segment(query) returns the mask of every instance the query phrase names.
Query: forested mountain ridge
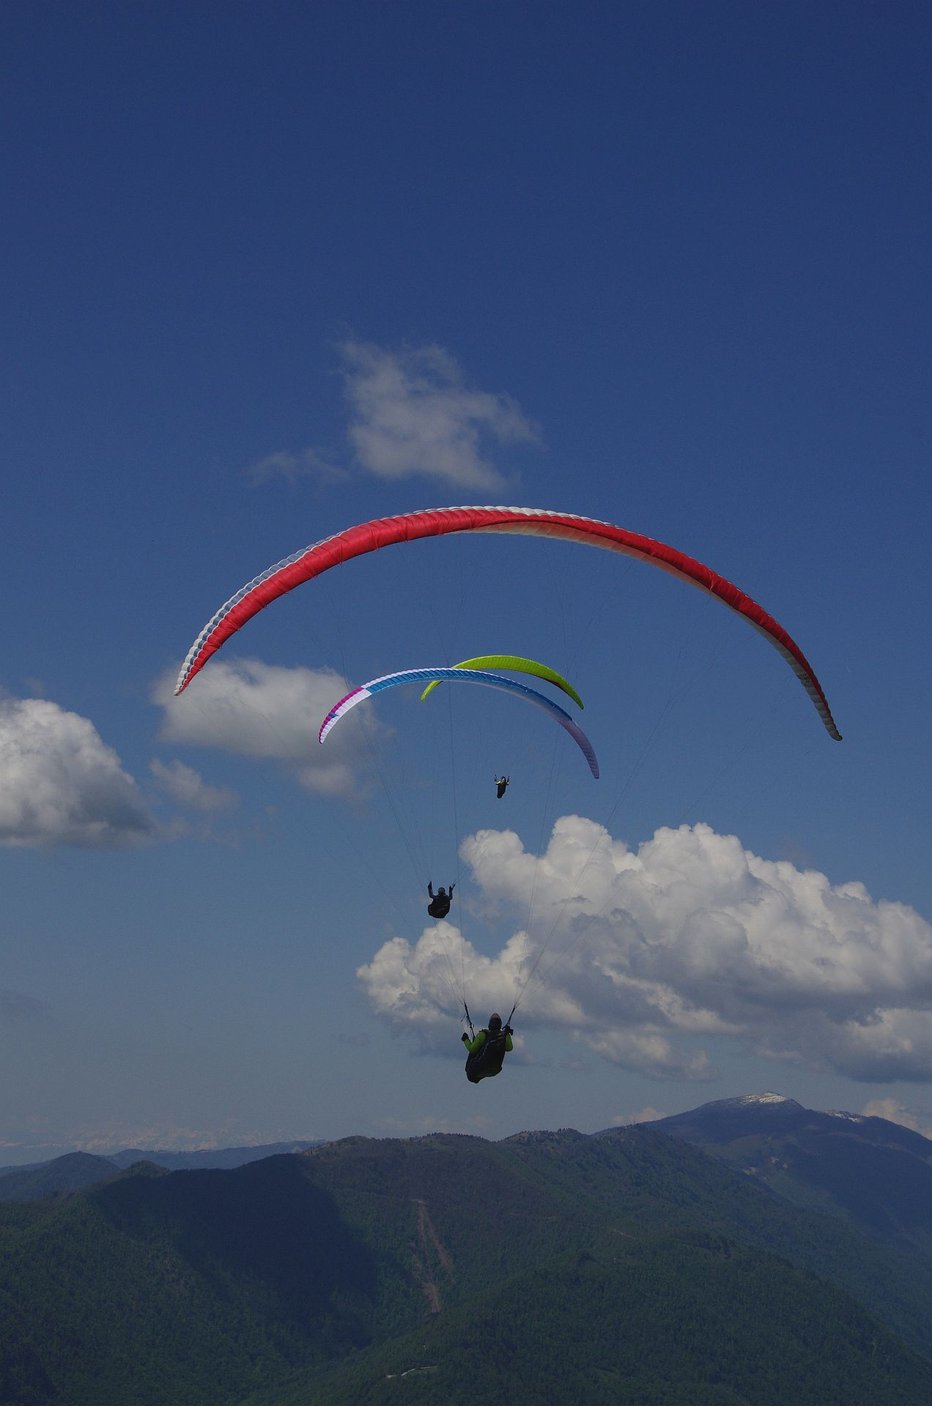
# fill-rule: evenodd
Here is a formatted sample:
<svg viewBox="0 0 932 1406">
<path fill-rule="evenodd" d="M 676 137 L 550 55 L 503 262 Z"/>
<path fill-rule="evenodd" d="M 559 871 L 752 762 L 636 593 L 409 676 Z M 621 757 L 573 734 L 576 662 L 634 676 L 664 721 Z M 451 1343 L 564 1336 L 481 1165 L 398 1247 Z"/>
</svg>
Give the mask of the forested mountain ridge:
<svg viewBox="0 0 932 1406">
<path fill-rule="evenodd" d="M 859 1372 L 877 1406 L 914 1406 L 932 1398 L 932 1264 L 916 1253 L 900 1254 L 868 1240 L 837 1219 L 801 1209 L 685 1142 L 641 1125 L 593 1137 L 571 1132 L 521 1134 L 497 1143 L 450 1134 L 407 1140 L 354 1138 L 228 1170 L 170 1172 L 145 1166 L 86 1191 L 48 1201 L 0 1205 L 0 1406 L 225 1406 L 387 1401 L 401 1371 L 411 1400 L 473 1401 L 480 1390 L 506 1390 L 511 1403 L 560 1400 L 713 1403 L 850 1402 L 857 1398 L 825 1393 Z"/>
</svg>

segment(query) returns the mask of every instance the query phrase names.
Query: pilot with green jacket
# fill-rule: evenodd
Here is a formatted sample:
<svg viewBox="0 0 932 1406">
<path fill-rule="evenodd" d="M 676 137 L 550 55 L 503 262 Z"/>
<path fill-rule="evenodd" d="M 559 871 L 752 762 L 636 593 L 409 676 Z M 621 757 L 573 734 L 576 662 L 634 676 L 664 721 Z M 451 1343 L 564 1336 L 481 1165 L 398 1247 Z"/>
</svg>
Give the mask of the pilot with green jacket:
<svg viewBox="0 0 932 1406">
<path fill-rule="evenodd" d="M 513 1032 L 510 1025 L 503 1026 L 501 1016 L 494 1012 L 489 1018 L 488 1027 L 480 1030 L 472 1040 L 464 1031 L 461 1038 L 466 1046 L 468 1055 L 465 1067 L 466 1077 L 471 1083 L 477 1083 L 483 1078 L 496 1076 L 501 1072 L 505 1054 L 513 1050 Z"/>
</svg>

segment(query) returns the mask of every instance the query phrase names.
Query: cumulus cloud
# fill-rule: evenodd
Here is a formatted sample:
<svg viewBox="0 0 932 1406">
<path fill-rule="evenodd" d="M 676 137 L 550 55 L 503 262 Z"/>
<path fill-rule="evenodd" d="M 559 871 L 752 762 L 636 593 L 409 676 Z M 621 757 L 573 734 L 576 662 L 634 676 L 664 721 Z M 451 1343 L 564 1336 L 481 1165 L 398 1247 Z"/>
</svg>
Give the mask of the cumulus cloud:
<svg viewBox="0 0 932 1406">
<path fill-rule="evenodd" d="M 177 760 L 166 764 L 154 758 L 150 763 L 150 770 L 160 787 L 180 805 L 190 809 L 207 812 L 229 808 L 236 803 L 235 793 L 229 788 L 209 786 L 194 769 Z"/>
<path fill-rule="evenodd" d="M 193 686 L 177 698 L 173 697 L 174 675 L 165 674 L 155 687 L 153 699 L 164 708 L 160 737 L 163 742 L 211 747 L 250 757 L 276 760 L 286 765 L 309 790 L 328 795 L 349 795 L 359 789 L 359 778 L 366 748 L 381 726 L 367 709 L 353 710 L 321 747 L 317 739 L 319 725 L 333 704 L 348 691 L 349 685 L 332 669 L 284 668 L 246 659 L 232 662 L 212 660 Z"/>
<path fill-rule="evenodd" d="M 884 1097 L 867 1102 L 861 1111 L 865 1116 L 882 1118 L 916 1132 L 928 1138 L 932 1138 L 932 1128 L 922 1122 L 918 1115 L 909 1110 L 898 1100 L 892 1097 Z"/>
<path fill-rule="evenodd" d="M 774 1060 L 802 1063 L 866 1081 L 927 1080 L 932 1074 L 932 925 L 905 904 L 874 901 L 860 882 L 832 885 L 824 874 L 754 855 L 734 836 L 716 834 L 707 824 L 661 829 L 635 850 L 590 820 L 571 815 L 558 821 L 543 855 L 529 854 L 513 831 L 481 831 L 461 846 L 486 916 L 509 911 L 533 916 L 493 957 L 481 955 L 452 924 L 430 926 L 414 943 L 399 937 L 384 945 L 358 974 L 374 1008 L 399 1027 L 419 1021 L 428 1032 L 449 1000 L 451 971 L 462 970 L 479 1009 L 494 1007 L 528 983 L 521 1004 L 521 1024 L 561 1031 L 611 1062 L 652 1075 L 700 1079 L 712 1076 L 714 1044 L 726 1040 Z"/>
<path fill-rule="evenodd" d="M 534 443 L 538 433 L 510 396 L 469 389 L 456 360 L 441 348 L 432 345 L 392 352 L 368 343 L 349 341 L 341 347 L 345 369 L 345 391 L 351 414 L 348 435 L 359 464 L 373 474 L 392 480 L 422 475 L 467 488 L 499 487 L 503 479 L 484 451 L 491 444 Z"/>
<path fill-rule="evenodd" d="M 116 752 L 104 743 L 90 720 L 65 710 L 47 699 L 0 699 L 0 843 L 13 846 L 44 846 L 65 845 L 106 848 L 137 842 L 153 835 L 157 828 L 133 779 L 123 770 Z"/>
</svg>

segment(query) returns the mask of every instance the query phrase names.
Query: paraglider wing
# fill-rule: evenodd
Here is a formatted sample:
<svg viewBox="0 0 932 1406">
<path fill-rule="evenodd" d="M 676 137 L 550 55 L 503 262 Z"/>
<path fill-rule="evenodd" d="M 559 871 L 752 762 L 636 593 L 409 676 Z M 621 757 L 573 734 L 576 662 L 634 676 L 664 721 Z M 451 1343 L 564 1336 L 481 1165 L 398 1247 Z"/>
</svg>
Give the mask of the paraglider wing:
<svg viewBox="0 0 932 1406">
<path fill-rule="evenodd" d="M 432 680 L 446 680 L 479 684 L 521 697 L 546 712 L 571 735 L 584 754 L 594 778 L 599 778 L 599 766 L 592 744 L 568 713 L 547 697 L 513 680 L 489 672 L 459 668 L 442 667 L 435 669 L 415 669 L 382 676 L 358 687 L 346 695 L 328 713 L 319 730 L 319 743 L 323 742 L 336 723 L 359 703 L 377 693 L 393 687 Z"/>
<path fill-rule="evenodd" d="M 832 738 L 841 739 L 818 678 L 797 644 L 775 619 L 739 588 L 704 565 L 667 544 L 607 523 L 584 517 L 538 509 L 513 507 L 447 507 L 368 521 L 317 542 L 273 566 L 240 589 L 215 614 L 196 638 L 183 664 L 174 692 L 181 693 L 210 656 L 235 632 L 269 602 L 336 565 L 385 546 L 423 538 L 470 531 L 530 534 L 597 546 L 645 561 L 706 591 L 743 616 L 779 650 L 802 683 Z"/>
<path fill-rule="evenodd" d="M 547 666 L 524 657 L 502 654 L 481 656 L 463 661 L 452 667 L 485 670 L 505 669 L 530 674 L 554 684 L 575 701 L 580 708 L 584 707 L 582 700 L 574 688 L 559 674 Z M 434 679 L 421 694 L 421 702 L 439 685 L 440 680 Z"/>
</svg>

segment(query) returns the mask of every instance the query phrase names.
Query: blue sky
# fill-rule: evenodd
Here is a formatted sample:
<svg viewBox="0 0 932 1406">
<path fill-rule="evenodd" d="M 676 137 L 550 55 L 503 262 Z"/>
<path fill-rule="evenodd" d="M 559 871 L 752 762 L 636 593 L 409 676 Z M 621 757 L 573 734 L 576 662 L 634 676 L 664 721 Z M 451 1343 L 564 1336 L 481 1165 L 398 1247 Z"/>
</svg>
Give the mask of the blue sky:
<svg viewBox="0 0 932 1406">
<path fill-rule="evenodd" d="M 0 659 L 0 1163 L 31 1160 L 75 1147 L 184 1146 L 453 1129 L 499 1137 L 524 1127 L 597 1127 L 770 1087 L 818 1107 L 869 1108 L 932 1128 L 932 885 L 929 855 L 930 196 L 929 11 L 923 4 L 238 4 L 12 4 L 0 16 L 4 150 L 3 650 Z M 352 562 L 270 606 L 220 652 L 179 701 L 170 686 L 197 630 L 239 585 L 294 550 L 367 518 L 459 503 L 514 503 L 588 514 L 672 543 L 741 585 L 789 630 L 815 666 L 846 740 L 832 743 L 784 661 L 737 618 L 655 570 L 579 547 L 484 535 L 409 545 Z M 361 708 L 319 749 L 319 720 L 345 689 L 377 675 L 501 650 L 543 659 L 578 687 L 603 774 L 595 784 L 567 736 L 513 700 L 451 685 L 424 705 L 402 690 Z M 520 1045 L 499 1081 L 466 1084 L 449 990 L 463 974 L 478 1018 L 507 1004 L 544 947 L 515 1019 Z M 459 877 L 452 925 L 439 932 L 425 915 L 423 884 Z M 499 805 L 491 776 L 504 769 L 513 785 Z"/>
</svg>

